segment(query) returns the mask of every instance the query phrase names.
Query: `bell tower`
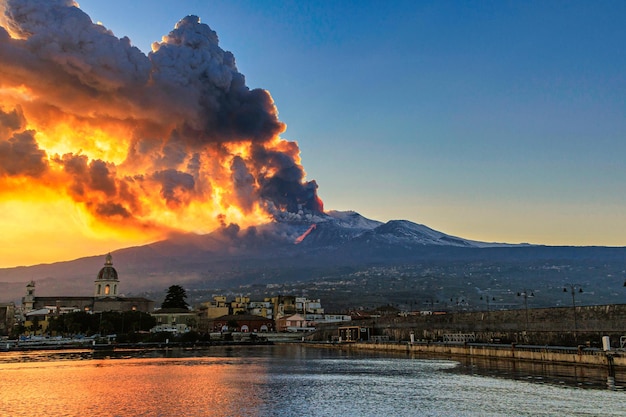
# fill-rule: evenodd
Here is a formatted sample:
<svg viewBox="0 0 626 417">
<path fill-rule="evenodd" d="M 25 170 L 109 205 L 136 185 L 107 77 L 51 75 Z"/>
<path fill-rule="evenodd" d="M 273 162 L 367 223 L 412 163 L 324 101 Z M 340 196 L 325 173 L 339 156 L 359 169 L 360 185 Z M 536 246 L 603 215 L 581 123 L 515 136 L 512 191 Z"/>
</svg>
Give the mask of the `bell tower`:
<svg viewBox="0 0 626 417">
<path fill-rule="evenodd" d="M 34 296 L 35 288 L 35 282 L 31 280 L 27 285 L 26 290 L 27 288 L 26 294 L 22 299 L 22 307 L 25 313 L 34 310 L 35 294 Z"/>
<path fill-rule="evenodd" d="M 118 274 L 113 266 L 111 253 L 106 255 L 104 267 L 100 271 L 95 281 L 94 293 L 94 297 L 98 298 L 113 297 L 118 297 L 118 287 L 119 285 Z"/>
</svg>

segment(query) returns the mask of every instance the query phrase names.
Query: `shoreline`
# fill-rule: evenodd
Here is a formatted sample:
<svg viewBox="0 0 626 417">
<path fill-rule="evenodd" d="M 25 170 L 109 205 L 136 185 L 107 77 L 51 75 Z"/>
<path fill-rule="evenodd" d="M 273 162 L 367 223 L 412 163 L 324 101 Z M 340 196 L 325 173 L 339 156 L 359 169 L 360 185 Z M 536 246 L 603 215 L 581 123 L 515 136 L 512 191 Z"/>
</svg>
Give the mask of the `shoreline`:
<svg viewBox="0 0 626 417">
<path fill-rule="evenodd" d="M 176 342 L 172 341 L 140 343 L 74 343 L 52 342 L 9 344 L 0 346 L 0 353 L 39 351 L 81 350 L 86 351 L 135 351 L 176 349 L 197 350 L 223 346 L 263 346 L 279 344 L 297 344 L 307 347 L 333 349 L 349 351 L 368 351 L 409 354 L 425 357 L 461 359 L 505 360 L 519 362 L 590 367 L 606 369 L 610 376 L 621 375 L 626 381 L 626 350 L 612 350 L 606 351 L 594 348 L 528 345 L 467 343 L 461 344 L 417 342 L 373 342 L 306 342 L 292 338 L 271 338 L 263 340 L 241 340 L 227 341 L 221 340 L 186 342 Z"/>
<path fill-rule="evenodd" d="M 99 340 L 91 338 L 76 339 L 66 338 L 44 338 L 33 340 L 4 340 L 0 342 L 0 353 L 22 351 L 53 350 L 137 350 L 179 348 L 187 349 L 204 348 L 214 346 L 242 346 L 269 345 L 277 343 L 288 343 L 299 342 L 303 339 L 300 334 L 290 333 L 283 334 L 279 333 L 257 333 L 254 339 L 250 337 L 250 333 L 244 333 L 234 332 L 231 340 L 224 340 L 223 335 L 213 336 L 211 340 L 183 341 L 168 340 L 153 342 L 126 342 L 106 341 L 106 337 Z"/>
<path fill-rule="evenodd" d="M 626 351 L 605 351 L 597 349 L 549 346 L 480 344 L 476 343 L 453 344 L 409 342 L 397 343 L 367 343 L 363 342 L 345 343 L 323 343 L 309 342 L 304 344 L 313 347 L 336 349 L 350 351 L 369 351 L 410 354 L 420 357 L 440 358 L 464 360 L 471 359 L 507 361 L 540 365 L 555 365 L 569 367 L 582 367 L 602 369 L 606 370 L 607 376 L 619 379 L 626 382 Z"/>
<path fill-rule="evenodd" d="M 342 351 L 346 353 L 371 354 L 406 358 L 413 360 L 449 360 L 457 362 L 469 373 L 490 376 L 496 375 L 516 379 L 544 379 L 572 385 L 591 385 L 626 391 L 626 351 L 612 351 L 606 352 L 595 349 L 579 349 L 571 347 L 491 345 L 470 344 L 460 345 L 424 343 L 335 343 L 291 341 L 256 341 L 218 341 L 193 343 L 153 343 L 86 345 L 31 346 L 8 350 L 0 350 L 0 363 L 40 360 L 45 358 L 112 359 L 167 357 L 180 357 L 218 354 L 222 349 L 239 348 L 245 349 L 287 345 L 308 349 L 321 349 Z"/>
<path fill-rule="evenodd" d="M 130 343 L 94 344 L 43 344 L 23 345 L 0 349 L 0 353 L 15 352 L 42 351 L 80 350 L 87 351 L 124 351 L 135 350 L 139 351 L 144 350 L 181 349 L 201 349 L 216 346 L 255 346 L 274 345 L 273 341 L 213 341 L 209 342 L 167 342 Z"/>
</svg>

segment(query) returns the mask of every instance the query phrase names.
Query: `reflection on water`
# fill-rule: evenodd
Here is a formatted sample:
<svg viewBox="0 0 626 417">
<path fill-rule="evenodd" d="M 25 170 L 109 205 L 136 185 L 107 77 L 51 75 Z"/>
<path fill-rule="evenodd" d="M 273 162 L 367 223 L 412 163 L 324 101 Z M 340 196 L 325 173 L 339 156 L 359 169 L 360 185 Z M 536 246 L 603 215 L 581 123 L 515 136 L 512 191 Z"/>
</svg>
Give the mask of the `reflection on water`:
<svg viewBox="0 0 626 417">
<path fill-rule="evenodd" d="M 461 365 L 452 371 L 473 375 L 478 375 L 496 378 L 503 378 L 542 383 L 573 386 L 584 388 L 606 388 L 614 390 L 624 390 L 626 383 L 626 374 L 622 373 L 610 375 L 607 367 L 594 367 L 566 364 L 529 362 L 516 360 L 479 358 L 464 358 L 460 361 Z"/>
<path fill-rule="evenodd" d="M 222 356 L 197 358 L 191 357 L 98 359 L 86 361 L 68 360 L 58 360 L 58 354 L 50 361 L 32 360 L 2 364 L 2 380 L 0 384 L 3 410 L 10 410 L 10 416 L 42 415 L 46 414 L 74 416 L 93 415 L 129 416 L 222 415 L 255 415 L 255 410 L 261 406 L 256 388 L 262 386 L 267 373 L 267 358 L 240 356 L 235 360 L 231 359 L 226 351 L 221 351 Z M 149 352 L 156 356 L 160 352 Z"/>
<path fill-rule="evenodd" d="M 546 377 L 525 365 L 483 363 L 397 357 L 290 346 L 212 348 L 204 351 L 144 351 L 135 356 L 132 352 L 100 353 L 106 357 L 93 358 L 90 351 L 76 352 L 0 353 L 0 408 L 2 415 L 19 416 L 59 415 L 64 416 L 323 416 L 368 416 L 373 415 L 416 416 L 481 416 L 626 415 L 626 392 L 575 388 L 591 384 L 560 383 L 562 376 Z M 575 370 L 577 377 L 592 378 L 581 370 Z"/>
</svg>

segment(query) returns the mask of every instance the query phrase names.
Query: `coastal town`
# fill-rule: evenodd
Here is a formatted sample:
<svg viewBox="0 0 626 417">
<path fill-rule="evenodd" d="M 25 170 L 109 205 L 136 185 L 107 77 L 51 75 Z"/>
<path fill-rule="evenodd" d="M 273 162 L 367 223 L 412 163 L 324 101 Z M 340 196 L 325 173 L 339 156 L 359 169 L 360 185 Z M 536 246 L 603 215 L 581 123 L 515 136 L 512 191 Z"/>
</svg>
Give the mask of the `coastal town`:
<svg viewBox="0 0 626 417">
<path fill-rule="evenodd" d="M 401 309 L 389 304 L 367 310 L 357 309 L 345 312 L 326 312 L 321 299 L 282 293 L 255 299 L 245 294 L 213 294 L 210 299 L 194 300 L 193 305 L 187 302 L 187 291 L 177 283 L 168 288 L 163 302 L 158 303 L 148 298 L 123 295 L 124 281 L 114 266 L 112 254 L 107 254 L 93 281 L 93 293 L 85 296 L 37 294 L 35 281 L 25 282 L 25 292 L 20 304 L 6 302 L 0 305 L 0 338 L 25 342 L 50 338 L 106 338 L 107 342 L 138 342 L 172 340 L 228 340 L 235 335 L 240 338 L 273 338 L 277 340 L 342 341 L 414 341 L 460 343 L 474 342 L 489 343 L 541 344 L 548 345 L 600 347 L 603 335 L 609 337 L 614 348 L 625 348 L 626 342 L 623 325 L 626 318 L 626 306 L 622 304 L 528 308 L 528 298 L 535 295 L 531 292 L 520 292 L 518 298 L 524 298 L 523 308 L 495 308 L 486 301 L 486 309 L 471 310 L 459 309 L 457 305 L 442 309 L 440 304 L 435 302 L 418 309 Z M 572 297 L 581 289 L 571 287 Z"/>
<path fill-rule="evenodd" d="M 248 296 L 239 296 L 229 299 L 223 295 L 214 295 L 212 299 L 202 302 L 195 306 L 188 306 L 186 292 L 179 284 L 170 286 L 164 302 L 159 306 L 155 306 L 155 301 L 141 297 L 126 297 L 121 294 L 120 278 L 113 264 L 112 256 L 108 254 L 94 282 L 94 293 L 89 296 L 39 296 L 36 292 L 36 281 L 27 282 L 21 305 L 10 303 L 0 304 L 0 336 L 26 339 L 46 337 L 73 336 L 78 333 L 88 336 L 99 334 L 136 331 L 175 336 L 191 332 L 195 334 L 254 333 L 298 333 L 314 331 L 318 325 L 351 322 L 351 316 L 343 314 L 329 314 L 325 312 L 321 300 L 289 295 L 280 295 L 252 301 Z M 97 323 L 90 327 L 59 325 L 63 318 L 73 316 L 96 319 L 84 321 Z M 114 314 L 128 316 L 126 327 L 116 327 L 110 317 Z M 136 325 L 132 320 L 133 313 L 137 317 L 145 316 L 143 325 Z M 110 316 L 108 321 L 101 321 L 103 316 Z"/>
<path fill-rule="evenodd" d="M 78 349 L 104 350 L 111 353 L 117 350 L 158 350 L 176 348 L 204 349 L 216 345 L 250 345 L 301 342 L 310 346 L 430 355 L 452 358 L 471 358 L 510 359 L 531 363 L 555 363 L 586 366 L 605 370 L 612 381 L 621 378 L 626 368 L 626 336 L 623 324 L 626 320 L 626 304 L 537 308 L 512 309 L 472 311 L 415 310 L 403 311 L 388 305 L 369 311 L 355 311 L 350 314 L 328 314 L 319 299 L 290 295 L 278 295 L 256 300 L 244 295 L 229 297 L 220 294 L 191 306 L 187 302 L 186 290 L 177 283 L 169 287 L 160 306 L 153 300 L 143 297 L 127 297 L 122 294 L 123 283 L 113 265 L 112 255 L 108 254 L 93 283 L 93 292 L 90 296 L 37 295 L 35 281 L 27 282 L 20 306 L 10 303 L 0 304 L 0 350 Z"/>
</svg>

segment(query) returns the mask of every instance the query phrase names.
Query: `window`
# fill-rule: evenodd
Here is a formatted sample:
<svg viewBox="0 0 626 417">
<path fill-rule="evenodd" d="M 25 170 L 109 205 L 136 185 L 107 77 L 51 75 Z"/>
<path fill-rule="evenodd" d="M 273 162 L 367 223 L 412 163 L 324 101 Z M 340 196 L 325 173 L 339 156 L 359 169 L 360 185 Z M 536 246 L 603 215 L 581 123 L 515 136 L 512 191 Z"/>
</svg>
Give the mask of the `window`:
<svg viewBox="0 0 626 417">
<path fill-rule="evenodd" d="M 110 293 L 110 285 L 107 284 L 104 289 L 104 293 L 105 295 L 109 295 Z"/>
</svg>

